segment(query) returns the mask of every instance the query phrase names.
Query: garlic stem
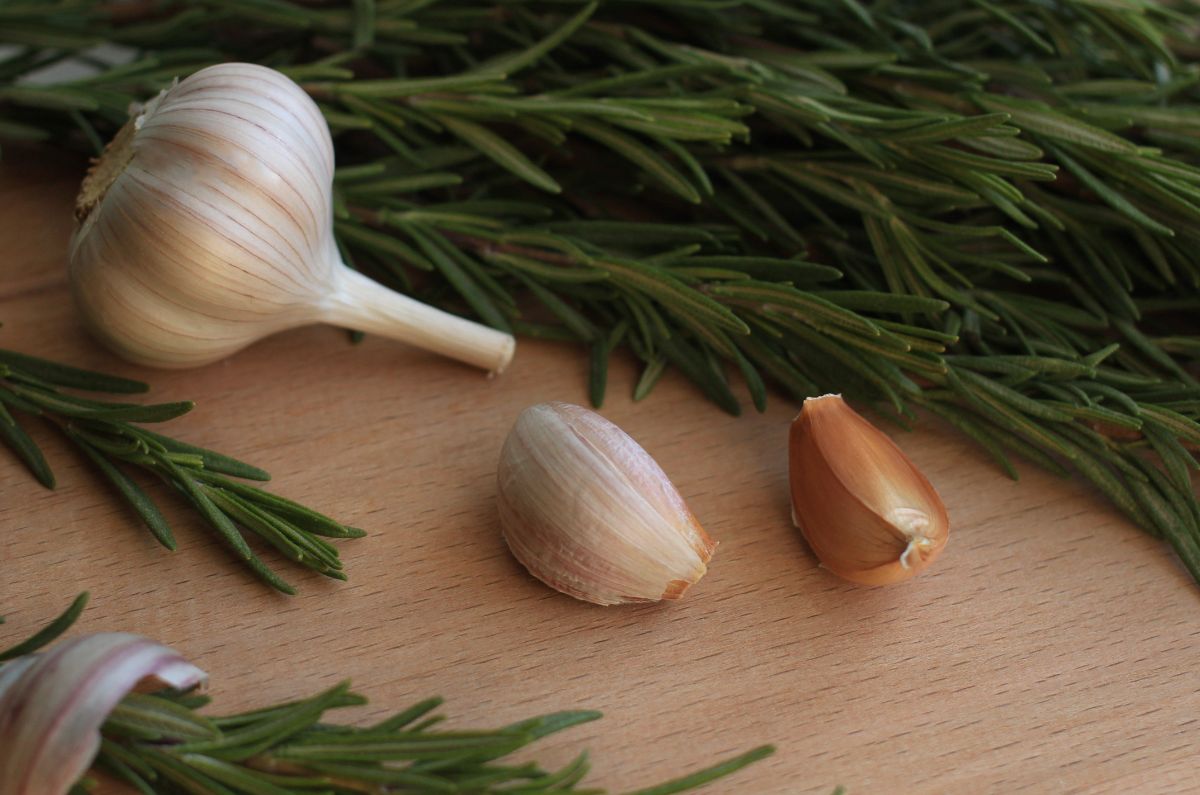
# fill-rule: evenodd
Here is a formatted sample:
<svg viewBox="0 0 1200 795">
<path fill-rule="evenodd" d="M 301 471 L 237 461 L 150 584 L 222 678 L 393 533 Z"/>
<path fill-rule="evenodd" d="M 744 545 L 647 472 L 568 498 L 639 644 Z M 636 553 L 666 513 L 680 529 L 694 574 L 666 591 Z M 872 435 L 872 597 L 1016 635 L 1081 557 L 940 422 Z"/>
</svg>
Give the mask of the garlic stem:
<svg viewBox="0 0 1200 795">
<path fill-rule="evenodd" d="M 503 372 L 513 357 L 515 342 L 511 335 L 440 310 L 390 290 L 358 272 L 344 267 L 340 263 L 334 270 L 336 280 L 329 295 L 323 298 L 318 310 L 322 321 L 404 342 L 487 370 L 494 375 Z"/>
</svg>

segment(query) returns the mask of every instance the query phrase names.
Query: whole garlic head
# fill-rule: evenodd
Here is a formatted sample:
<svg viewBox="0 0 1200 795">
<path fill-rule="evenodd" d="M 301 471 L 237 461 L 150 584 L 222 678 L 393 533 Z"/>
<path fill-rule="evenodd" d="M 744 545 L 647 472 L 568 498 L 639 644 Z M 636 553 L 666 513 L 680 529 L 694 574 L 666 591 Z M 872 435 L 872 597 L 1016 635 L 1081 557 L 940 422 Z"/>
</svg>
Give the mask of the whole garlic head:
<svg viewBox="0 0 1200 795">
<path fill-rule="evenodd" d="M 334 150 L 328 126 L 315 102 L 285 74 L 255 64 L 225 63 L 200 70 L 154 97 L 123 127 L 88 174 L 76 202 L 77 229 L 71 243 L 69 274 L 76 302 L 88 327 L 111 349 L 134 362 L 164 367 L 191 367 L 219 360 L 272 333 L 322 322 L 398 339 L 499 373 L 508 363 L 515 347 L 511 335 L 456 317 L 391 291 L 344 265 L 333 235 L 332 191 Z"/>
<path fill-rule="evenodd" d="M 294 82 L 274 70 L 248 64 L 225 64 L 200 71 L 152 98 L 118 136 L 85 182 L 75 209 L 81 224 L 72 241 L 71 274 L 77 300 L 91 328 L 110 346 L 132 360 L 156 365 L 189 366 L 222 358 L 247 344 L 249 328 L 260 336 L 317 320 L 316 306 L 327 291 L 333 269 L 341 263 L 332 237 L 330 191 L 334 165 L 332 139 L 319 110 Z M 222 267 L 222 263 L 252 263 L 249 267 Z"/>
<path fill-rule="evenodd" d="M 705 574 L 716 544 L 707 535 L 658 464 L 624 431 L 594 412 L 572 404 L 553 402 L 532 406 L 521 413 L 503 445 L 498 472 L 499 513 L 504 536 L 515 557 L 536 577 L 557 590 L 580 599 L 602 605 L 677 599 Z"/>
</svg>

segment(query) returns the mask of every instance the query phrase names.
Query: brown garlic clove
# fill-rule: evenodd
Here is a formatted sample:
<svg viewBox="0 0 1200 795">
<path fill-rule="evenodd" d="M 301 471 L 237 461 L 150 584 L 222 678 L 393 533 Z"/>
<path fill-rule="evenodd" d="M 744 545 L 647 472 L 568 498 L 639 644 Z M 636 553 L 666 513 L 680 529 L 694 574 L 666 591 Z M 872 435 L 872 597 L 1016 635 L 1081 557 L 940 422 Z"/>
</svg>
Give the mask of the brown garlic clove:
<svg viewBox="0 0 1200 795">
<path fill-rule="evenodd" d="M 794 521 L 821 562 L 836 575 L 861 584 L 878 585 L 902 581 L 916 575 L 936 559 L 947 542 L 950 521 L 943 503 L 931 484 L 891 439 L 848 406 L 838 394 L 807 399 L 791 427 L 789 442 L 789 475 Z"/>
<path fill-rule="evenodd" d="M 515 557 L 537 578 L 553 588 L 576 598 L 603 605 L 676 599 L 703 576 L 716 545 L 703 530 L 661 468 L 630 436 L 600 415 L 579 406 L 557 402 L 535 405 L 521 413 L 505 441 L 498 470 L 498 503 L 503 534 Z"/>
</svg>

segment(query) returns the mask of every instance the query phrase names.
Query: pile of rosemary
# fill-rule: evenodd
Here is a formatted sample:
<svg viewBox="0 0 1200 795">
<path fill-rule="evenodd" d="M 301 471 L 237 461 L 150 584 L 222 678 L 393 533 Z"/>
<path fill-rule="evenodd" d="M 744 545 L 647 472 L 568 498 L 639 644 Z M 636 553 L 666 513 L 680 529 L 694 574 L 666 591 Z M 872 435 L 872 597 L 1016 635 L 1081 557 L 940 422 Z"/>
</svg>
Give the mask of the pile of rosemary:
<svg viewBox="0 0 1200 795">
<path fill-rule="evenodd" d="M 126 118 L 128 105 L 204 65 L 229 58 L 275 66 L 298 80 L 323 108 L 338 145 L 337 234 L 349 263 L 398 287 L 524 335 L 577 342 L 590 351 L 592 402 L 603 400 L 607 364 L 616 349 L 629 350 L 644 366 L 634 397 L 645 397 L 668 366 L 679 369 L 721 408 L 737 413 L 742 388 L 761 410 L 768 380 L 795 397 L 842 391 L 905 425 L 919 408 L 945 419 L 981 445 L 1013 477 L 1012 454 L 1058 472 L 1081 472 L 1144 529 L 1167 540 L 1193 575 L 1200 579 L 1200 509 L 1190 479 L 1200 438 L 1200 329 L 1200 44 L 1195 0 L 679 0 L 588 3 L 469 0 L 106 2 L 29 0 L 0 7 L 0 39 L 12 45 L 0 66 L 0 135 L 98 149 Z M 92 76 L 61 83 L 53 68 L 67 59 L 91 63 Z"/>
<path fill-rule="evenodd" d="M 129 694 L 117 705 L 101 729 L 102 741 L 94 766 L 146 795 L 235 795 L 286 795 L 312 792 L 333 795 L 404 793 L 434 795 L 441 793 L 532 795 L 604 795 L 605 790 L 578 787 L 591 768 L 585 751 L 560 770 L 548 771 L 535 762 L 510 762 L 506 757 L 549 735 L 602 717 L 595 711 L 568 711 L 537 717 L 494 730 L 448 731 L 440 729 L 439 698 L 427 699 L 368 727 L 321 722 L 327 711 L 368 703 L 344 682 L 316 696 L 225 717 L 208 717 L 200 712 L 210 699 L 194 692 L 161 691 Z M 737 771 L 773 753 L 773 746 L 762 746 L 686 776 L 640 790 L 630 795 L 669 795 L 694 789 Z M 0 653 L 0 664 L 46 647 L 74 624 L 88 602 L 85 592 L 59 617 L 25 641 Z M 72 795 L 88 793 L 95 782 L 81 781 Z"/>
</svg>

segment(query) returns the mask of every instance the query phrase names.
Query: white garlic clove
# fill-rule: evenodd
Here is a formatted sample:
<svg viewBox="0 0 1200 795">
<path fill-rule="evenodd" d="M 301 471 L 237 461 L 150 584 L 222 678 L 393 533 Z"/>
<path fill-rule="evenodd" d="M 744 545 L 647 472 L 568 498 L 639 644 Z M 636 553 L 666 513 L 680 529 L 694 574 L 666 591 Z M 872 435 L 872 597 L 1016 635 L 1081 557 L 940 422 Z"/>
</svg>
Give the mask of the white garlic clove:
<svg viewBox="0 0 1200 795">
<path fill-rule="evenodd" d="M 196 366 L 219 360 L 270 334 L 320 321 L 398 339 L 499 373 L 508 363 L 515 349 L 512 336 L 433 308 L 389 290 L 343 265 L 332 232 L 333 147 L 328 127 L 316 104 L 295 82 L 275 70 L 250 64 L 228 63 L 204 68 L 155 97 L 119 132 L 83 183 L 75 211 L 80 224 L 72 240 L 69 272 L 75 298 L 87 325 L 115 352 L 138 363 L 166 367 Z"/>
<path fill-rule="evenodd" d="M 944 504 L 931 484 L 891 439 L 846 404 L 838 394 L 807 399 L 789 431 L 789 472 L 793 520 L 825 567 L 845 579 L 872 586 L 902 581 L 916 575 L 935 560 L 946 544 L 950 524 Z"/>
<path fill-rule="evenodd" d="M 100 728 L 119 701 L 144 679 L 151 679 L 179 690 L 187 689 L 203 682 L 206 675 L 173 650 L 138 635 L 123 633 L 98 633 L 62 642 L 46 652 L 20 657 L 0 667 L 0 795 L 66 795 L 87 770 L 101 745 Z"/>
<path fill-rule="evenodd" d="M 658 464 L 624 431 L 594 412 L 572 404 L 553 402 L 532 406 L 521 413 L 503 445 L 498 472 L 498 502 L 502 531 L 513 554 L 533 575 L 551 587 L 579 599 L 603 605 L 677 599 L 706 573 L 707 565 L 717 545 L 707 535 Z"/>
</svg>

